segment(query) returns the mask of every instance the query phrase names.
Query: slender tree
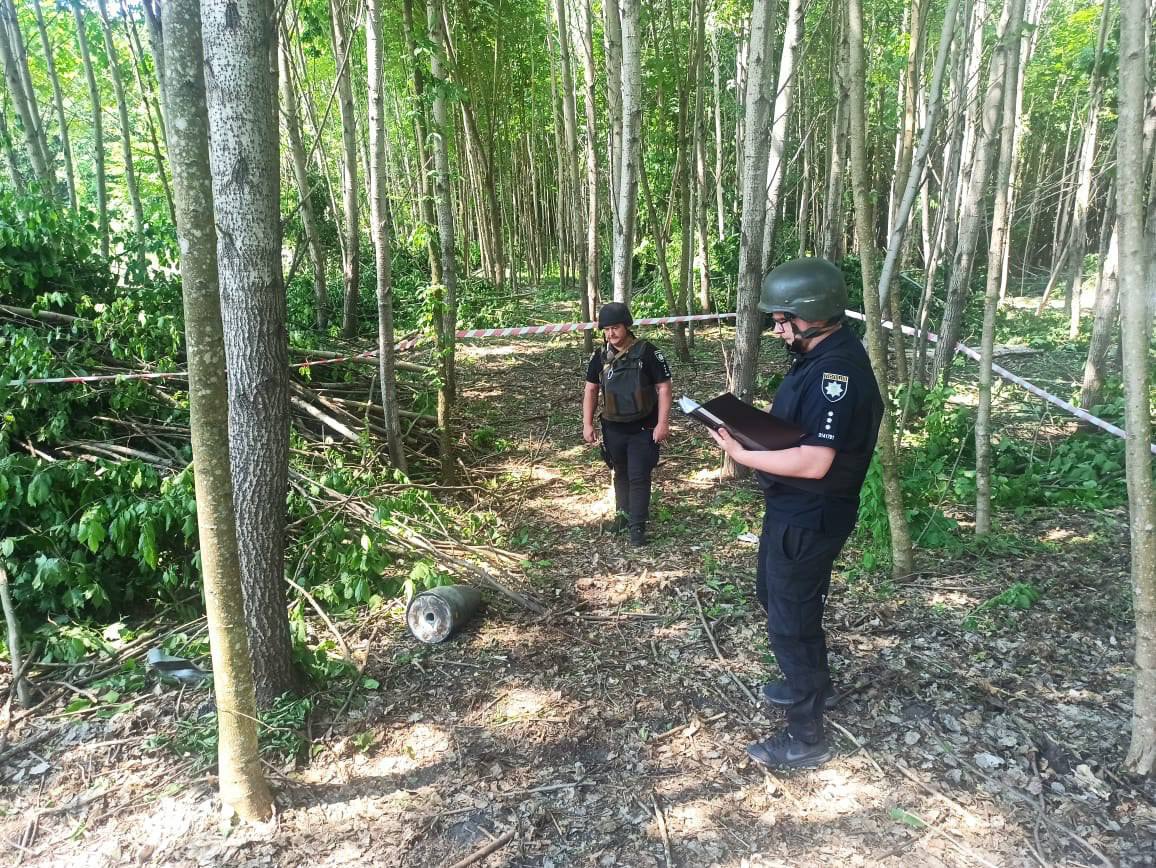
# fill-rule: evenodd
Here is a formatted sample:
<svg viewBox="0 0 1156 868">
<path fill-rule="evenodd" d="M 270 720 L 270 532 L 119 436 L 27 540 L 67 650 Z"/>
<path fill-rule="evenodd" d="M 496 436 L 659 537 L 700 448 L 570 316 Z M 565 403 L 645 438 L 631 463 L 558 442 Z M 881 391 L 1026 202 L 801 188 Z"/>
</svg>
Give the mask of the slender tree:
<svg viewBox="0 0 1156 868">
<path fill-rule="evenodd" d="M 80 0 L 72 0 L 71 5 L 76 23 L 78 44 L 87 85 L 93 120 L 93 146 L 92 153 L 96 186 L 97 212 L 102 258 L 108 259 L 109 253 L 109 219 L 101 99 L 90 54 L 86 28 L 86 23 Z"/>
<path fill-rule="evenodd" d="M 40 0 L 33 0 L 33 8 L 45 63 L 53 92 L 53 99 L 60 136 L 61 152 L 64 163 L 69 205 L 75 211 L 78 203 L 75 172 L 70 141 L 67 117 L 65 110 L 60 79 L 57 72 L 52 44 L 49 38 Z"/>
<path fill-rule="evenodd" d="M 384 112 L 384 92 L 382 46 L 382 20 L 380 0 L 369 0 L 366 42 L 370 148 L 371 156 L 369 168 L 370 190 L 371 230 L 375 251 L 376 287 L 379 333 L 378 348 L 383 411 L 389 452 L 395 467 L 404 472 L 408 471 L 399 419 L 395 362 L 392 282 L 390 252 L 389 202 L 387 193 L 388 179 L 386 173 L 386 132 Z"/>
<path fill-rule="evenodd" d="M 15 108 L 25 135 L 28 156 L 37 177 L 46 190 L 52 191 L 54 179 L 46 144 L 43 139 L 38 113 L 35 106 L 35 94 L 29 86 L 26 64 L 22 65 L 22 39 L 14 8 L 8 0 L 0 0 L 0 62 L 3 66 L 9 94 Z"/>
<path fill-rule="evenodd" d="M 450 128 L 446 89 L 444 21 L 441 8 L 442 0 L 428 0 L 428 29 L 432 46 L 431 59 L 431 76 L 434 93 L 431 129 L 434 161 L 433 191 L 436 208 L 443 284 L 439 287 L 440 305 L 436 315 L 435 329 L 437 334 L 440 377 L 438 397 L 438 424 L 442 479 L 447 482 L 454 477 L 452 438 L 452 423 L 455 388 L 454 356 L 457 306 L 456 295 L 457 272 L 454 209 L 451 193 L 448 133 Z"/>
<path fill-rule="evenodd" d="M 1136 640 L 1132 735 L 1124 766 L 1130 772 L 1151 777 L 1156 775 L 1156 504 L 1153 497 L 1150 444 L 1151 432 L 1148 353 L 1149 343 L 1148 324 L 1153 311 L 1148 307 L 1148 253 L 1145 249 L 1144 224 L 1145 215 L 1143 131 L 1146 89 L 1148 16 L 1144 0 L 1121 0 L 1117 143 L 1117 221 L 1126 431 L 1126 470 L 1131 541 L 1131 569 Z"/>
<path fill-rule="evenodd" d="M 787 13 L 778 76 L 778 83 L 771 121 L 771 138 L 768 158 L 765 203 L 766 212 L 762 244 L 762 264 L 764 272 L 769 271 L 773 264 L 777 219 L 781 204 L 780 198 L 786 169 L 784 161 L 787 135 L 796 78 L 797 56 L 802 37 L 803 25 L 803 0 L 788 0 Z"/>
<path fill-rule="evenodd" d="M 247 820 L 266 820 L 272 812 L 272 796 L 263 777 L 257 742 L 256 700 L 245 620 L 229 458 L 228 390 L 217 266 L 217 249 L 209 155 L 200 17 L 197 0 L 165 0 L 161 11 L 169 38 L 164 42 L 170 76 L 163 90 L 169 117 L 181 134 L 173 136 L 171 154 L 184 303 L 191 430 L 200 549 L 218 718 L 218 762 L 221 798 Z"/>
<path fill-rule="evenodd" d="M 343 6 L 336 0 L 330 0 L 330 11 L 333 51 L 338 63 L 337 81 L 338 103 L 342 127 L 342 185 L 344 224 L 343 263 L 344 285 L 342 327 L 342 336 L 348 339 L 355 337 L 357 330 L 357 317 L 360 288 L 360 227 L 356 117 L 350 71 L 352 44 Z"/>
<path fill-rule="evenodd" d="M 138 239 L 144 239 L 145 221 L 143 207 L 136 178 L 132 146 L 132 131 L 124 89 L 119 67 L 119 60 L 113 39 L 112 30 L 108 15 L 106 0 L 98 0 L 98 8 L 102 25 L 106 55 L 120 122 L 122 157 L 125 181 L 134 219 L 134 228 Z M 139 268 L 143 266 L 143 245 L 138 244 L 136 259 Z"/>
<path fill-rule="evenodd" d="M 1011 25 L 1005 35 L 1001 49 L 1004 55 L 1004 92 L 999 137 L 998 161 L 995 177 L 995 200 L 989 241 L 979 377 L 979 402 L 975 432 L 976 454 L 976 510 L 975 533 L 979 538 L 991 531 L 991 413 L 995 320 L 999 300 L 1004 248 L 1008 242 L 1007 203 L 1011 182 L 1012 150 L 1017 104 L 1013 90 L 1019 80 L 1020 35 L 1018 25 L 1024 15 L 1024 0 L 1013 0 L 1010 13 Z"/>
<path fill-rule="evenodd" d="M 749 402 L 755 379 L 763 316 L 757 308 L 764 274 L 762 248 L 766 215 L 765 196 L 769 144 L 768 125 L 773 98 L 771 72 L 771 48 L 774 37 L 777 0 L 755 0 L 751 16 L 744 110 L 744 130 L 741 232 L 740 236 L 736 336 L 734 359 L 728 382 L 730 392 Z M 724 476 L 733 478 L 743 471 L 727 458 L 723 472 Z"/>
<path fill-rule="evenodd" d="M 640 20 L 641 0 L 618 0 L 621 20 L 622 65 L 621 70 L 621 105 L 622 115 L 620 163 L 617 167 L 617 197 L 614 218 L 613 281 L 615 301 L 628 302 L 631 295 L 635 222 L 641 150 L 642 101 L 641 49 L 642 35 Z"/>
<path fill-rule="evenodd" d="M 226 4 L 201 0 L 213 199 L 218 236 L 217 262 L 222 296 L 225 347 L 229 376 L 230 451 L 245 606 L 258 702 L 264 705 L 297 686 L 285 603 L 284 554 L 288 456 L 288 350 L 285 295 L 282 281 L 276 86 L 276 21 L 273 0 L 239 0 Z"/>
<path fill-rule="evenodd" d="M 884 490 L 890 533 L 893 576 L 897 579 L 907 578 L 914 570 L 912 546 L 901 489 L 899 461 L 895 445 L 893 416 L 886 356 L 886 343 L 883 336 L 881 311 L 876 288 L 875 251 L 875 233 L 868 181 L 865 82 L 862 15 L 860 0 L 848 0 L 848 18 L 849 62 L 847 79 L 850 84 L 850 149 L 856 230 L 863 284 L 864 312 L 869 352 L 872 368 L 884 399 L 884 411 L 878 438 L 878 446 L 884 481 Z"/>
</svg>

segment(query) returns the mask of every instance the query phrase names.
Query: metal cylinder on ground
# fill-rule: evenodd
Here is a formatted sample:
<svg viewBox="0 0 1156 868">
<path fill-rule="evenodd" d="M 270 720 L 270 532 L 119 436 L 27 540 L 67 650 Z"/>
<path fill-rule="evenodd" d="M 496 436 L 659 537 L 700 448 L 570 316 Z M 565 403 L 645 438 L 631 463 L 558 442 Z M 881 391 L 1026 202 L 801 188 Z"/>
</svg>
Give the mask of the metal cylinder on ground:
<svg viewBox="0 0 1156 868">
<path fill-rule="evenodd" d="M 411 633 L 421 642 L 429 644 L 440 643 L 456 633 L 475 616 L 481 605 L 481 596 L 477 589 L 467 585 L 449 585 L 432 588 L 415 595 L 407 607 L 406 620 Z"/>
</svg>

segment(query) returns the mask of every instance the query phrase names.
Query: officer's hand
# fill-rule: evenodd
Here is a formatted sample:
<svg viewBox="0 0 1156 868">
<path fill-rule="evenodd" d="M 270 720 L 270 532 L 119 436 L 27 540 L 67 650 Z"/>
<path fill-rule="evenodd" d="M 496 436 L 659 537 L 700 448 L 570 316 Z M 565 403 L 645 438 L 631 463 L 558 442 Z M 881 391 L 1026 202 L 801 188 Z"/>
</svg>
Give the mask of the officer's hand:
<svg viewBox="0 0 1156 868">
<path fill-rule="evenodd" d="M 593 445 L 597 443 L 598 439 L 596 431 L 593 425 L 588 425 L 584 424 L 583 429 L 583 438 L 587 444 Z"/>
<path fill-rule="evenodd" d="M 668 423 L 659 423 L 653 430 L 653 441 L 657 444 L 662 443 L 668 439 L 670 434 L 669 425 Z"/>
<path fill-rule="evenodd" d="M 740 444 L 731 437 L 725 428 L 719 428 L 717 431 L 708 429 L 711 436 L 719 447 L 729 456 L 732 456 L 735 451 L 741 448 Z"/>
</svg>

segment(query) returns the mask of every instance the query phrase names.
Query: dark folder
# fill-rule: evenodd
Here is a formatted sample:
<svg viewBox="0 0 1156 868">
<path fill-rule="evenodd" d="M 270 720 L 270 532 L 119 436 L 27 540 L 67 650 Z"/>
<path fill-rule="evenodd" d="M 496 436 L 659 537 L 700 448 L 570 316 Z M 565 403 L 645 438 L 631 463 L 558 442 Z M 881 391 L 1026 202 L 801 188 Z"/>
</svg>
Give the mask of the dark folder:
<svg viewBox="0 0 1156 868">
<path fill-rule="evenodd" d="M 714 430 L 724 426 L 730 435 L 748 449 L 759 451 L 764 450 L 779 450 L 797 446 L 806 433 L 803 429 L 743 402 L 731 393 L 727 392 L 703 404 L 698 403 L 687 397 L 680 398 L 678 404 L 685 414 Z"/>
</svg>

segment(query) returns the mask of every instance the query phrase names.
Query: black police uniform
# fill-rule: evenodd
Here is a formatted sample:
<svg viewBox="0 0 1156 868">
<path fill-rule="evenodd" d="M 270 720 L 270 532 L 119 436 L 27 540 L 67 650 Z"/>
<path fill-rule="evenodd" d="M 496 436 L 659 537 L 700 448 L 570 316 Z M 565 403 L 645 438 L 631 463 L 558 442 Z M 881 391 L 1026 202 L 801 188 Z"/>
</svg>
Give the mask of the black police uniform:
<svg viewBox="0 0 1156 868">
<path fill-rule="evenodd" d="M 645 528 L 651 495 L 651 476 L 659 458 L 659 447 L 653 438 L 653 431 L 658 423 L 658 403 L 656 399 L 654 409 L 642 419 L 630 422 L 619 422 L 602 418 L 603 454 L 612 469 L 617 510 L 628 515 L 629 526 L 633 529 Z M 641 386 L 652 390 L 660 383 L 669 382 L 672 377 L 670 368 L 663 354 L 647 342 L 641 355 Z M 586 382 L 602 386 L 603 350 L 597 350 L 590 359 L 586 375 Z"/>
<path fill-rule="evenodd" d="M 812 743 L 822 738 L 822 705 L 831 681 L 822 619 L 834 562 L 856 523 L 860 491 L 874 450 L 883 411 L 882 398 L 867 355 L 858 338 L 844 326 L 831 333 L 808 352 L 793 355 L 791 367 L 775 395 L 771 413 L 810 432 L 801 444 L 829 447 L 837 451 L 831 468 L 820 481 L 757 473 L 765 494 L 765 518 L 759 546 L 756 593 L 766 611 L 769 642 L 791 691 L 802 698 L 787 710 L 788 731 L 796 738 Z"/>
</svg>

